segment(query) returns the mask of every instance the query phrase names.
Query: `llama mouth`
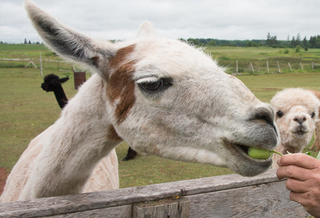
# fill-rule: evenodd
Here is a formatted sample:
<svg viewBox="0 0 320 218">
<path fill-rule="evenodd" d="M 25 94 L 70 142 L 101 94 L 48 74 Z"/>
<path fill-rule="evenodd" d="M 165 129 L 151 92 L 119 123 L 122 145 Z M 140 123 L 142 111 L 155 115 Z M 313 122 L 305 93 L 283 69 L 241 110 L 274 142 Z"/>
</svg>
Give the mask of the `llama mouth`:
<svg viewBox="0 0 320 218">
<path fill-rule="evenodd" d="M 266 159 L 260 159 L 254 158 L 249 156 L 248 151 L 249 153 L 249 148 L 253 148 L 258 146 L 248 145 L 246 145 L 223 138 L 222 141 L 223 141 L 223 145 L 228 151 L 230 156 L 232 156 L 232 159 L 227 159 L 229 160 L 227 164 L 230 169 L 239 174 L 245 176 L 254 176 L 264 172 L 269 169 L 272 163 L 272 159 L 271 156 Z M 260 148 L 263 149 L 265 148 Z"/>
<path fill-rule="evenodd" d="M 248 155 L 248 151 L 249 147 L 244 145 L 238 144 L 236 144 L 235 147 L 239 149 L 239 150 L 247 155 Z"/>
<path fill-rule="evenodd" d="M 271 158 L 263 159 L 256 159 L 249 156 L 248 152 L 250 147 L 254 147 L 253 146 L 249 146 L 237 143 L 230 142 L 229 140 L 225 139 L 223 141 L 225 146 L 229 148 L 229 151 L 235 155 L 239 156 L 239 154 L 243 157 L 250 160 L 251 161 L 259 162 L 263 162 L 270 161 Z"/>
<path fill-rule="evenodd" d="M 298 130 L 291 132 L 294 134 L 300 136 L 302 136 L 308 133 L 309 132 L 302 129 L 298 128 L 300 129 L 296 129 Z"/>
</svg>

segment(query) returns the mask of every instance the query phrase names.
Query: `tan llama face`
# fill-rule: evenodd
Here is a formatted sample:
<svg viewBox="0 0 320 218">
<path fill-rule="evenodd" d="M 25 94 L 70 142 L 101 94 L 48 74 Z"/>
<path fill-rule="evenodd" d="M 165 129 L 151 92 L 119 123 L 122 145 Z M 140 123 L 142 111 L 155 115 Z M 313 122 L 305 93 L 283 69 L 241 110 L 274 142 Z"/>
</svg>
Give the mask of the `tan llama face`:
<svg viewBox="0 0 320 218">
<path fill-rule="evenodd" d="M 279 129 L 281 137 L 281 143 L 289 146 L 298 148 L 301 150 L 309 143 L 312 137 L 318 115 L 319 101 L 313 94 L 306 90 L 300 89 L 287 89 L 275 95 L 271 102 L 275 110 L 275 117 L 276 123 Z"/>
</svg>

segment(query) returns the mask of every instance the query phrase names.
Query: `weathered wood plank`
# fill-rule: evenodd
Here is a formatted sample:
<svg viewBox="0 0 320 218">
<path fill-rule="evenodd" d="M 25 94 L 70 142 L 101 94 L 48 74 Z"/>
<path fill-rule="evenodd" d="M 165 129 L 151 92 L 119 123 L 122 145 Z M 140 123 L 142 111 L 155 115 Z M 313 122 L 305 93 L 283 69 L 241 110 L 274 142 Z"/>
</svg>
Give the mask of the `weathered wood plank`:
<svg viewBox="0 0 320 218">
<path fill-rule="evenodd" d="M 122 206 L 112 207 L 99 209 L 93 210 L 84 211 L 72 213 L 58 215 L 50 216 L 50 218 L 77 218 L 81 217 L 96 218 L 128 218 L 132 217 L 132 205 L 124 205 Z"/>
<path fill-rule="evenodd" d="M 165 199 L 158 201 L 147 202 L 141 203 L 137 203 L 133 205 L 133 218 L 169 218 L 167 217 L 174 218 L 189 218 L 189 213 L 190 201 L 185 197 L 176 197 L 178 198 L 173 198 Z"/>
<path fill-rule="evenodd" d="M 108 191 L 75 195 L 63 196 L 39 199 L 23 202 L 16 202 L 0 204 L 0 217 L 28 217 L 51 216 L 66 214 L 78 213 L 84 211 L 96 211 L 110 207 L 115 207 L 148 201 L 155 201 L 176 196 L 192 196 L 206 193 L 210 194 L 219 193 L 222 191 L 231 189 L 231 193 L 240 188 L 248 187 L 249 189 L 264 184 L 278 182 L 274 169 L 267 172 L 255 177 L 243 177 L 237 174 L 198 179 L 152 185 L 148 186 L 137 187 Z M 247 194 L 242 197 L 250 198 L 254 201 L 258 199 L 262 199 L 262 201 L 267 201 L 262 192 L 255 199 L 254 193 Z M 226 199 L 216 196 L 221 201 L 228 201 L 229 196 L 225 195 Z M 285 190 L 284 183 L 278 189 Z M 288 192 L 282 195 L 288 199 Z M 242 201 L 238 199 L 240 206 Z M 213 201 L 218 205 L 221 203 Z M 191 209 L 194 203 L 191 202 Z M 230 198 L 236 198 L 234 196 Z"/>
<path fill-rule="evenodd" d="M 269 183 L 255 186 L 251 186 L 214 192 L 189 196 L 186 197 L 190 200 L 190 217 L 202 217 L 200 218 L 209 217 L 232 217 L 236 218 L 249 217 L 273 217 L 282 218 L 280 217 L 289 218 L 298 217 L 300 218 L 310 216 L 301 205 L 289 200 L 289 192 L 285 187 L 285 181 Z"/>
</svg>

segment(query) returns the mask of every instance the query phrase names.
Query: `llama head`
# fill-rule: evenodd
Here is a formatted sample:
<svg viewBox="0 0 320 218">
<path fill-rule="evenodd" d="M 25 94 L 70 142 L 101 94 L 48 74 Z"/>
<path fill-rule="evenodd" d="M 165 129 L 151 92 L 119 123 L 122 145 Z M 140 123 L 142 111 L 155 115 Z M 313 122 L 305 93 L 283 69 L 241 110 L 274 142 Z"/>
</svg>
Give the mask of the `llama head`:
<svg viewBox="0 0 320 218">
<path fill-rule="evenodd" d="M 315 126 L 319 113 L 320 102 L 312 92 L 299 88 L 290 88 L 279 92 L 272 98 L 271 103 L 275 111 L 275 120 L 280 132 L 281 142 L 282 146 L 288 146 L 287 150 L 291 152 L 301 152 L 304 147 L 310 142 Z"/>
<path fill-rule="evenodd" d="M 41 84 L 41 88 L 45 91 L 47 92 L 54 91 L 55 87 L 59 84 L 61 84 L 69 80 L 69 78 L 68 77 L 62 78 L 60 79 L 57 75 L 53 74 L 49 74 L 44 77 L 44 83 Z"/>
<path fill-rule="evenodd" d="M 26 1 L 25 5 L 34 26 L 47 46 L 67 60 L 80 63 L 100 75 L 106 86 L 105 93 L 97 93 L 97 95 L 106 96 L 106 112 L 115 131 L 118 135 L 137 151 L 143 154 L 152 154 L 171 159 L 209 164 L 227 167 L 242 175 L 251 176 L 261 173 L 268 169 L 272 162 L 271 158 L 264 160 L 259 160 L 249 157 L 247 153 L 249 147 L 256 147 L 271 150 L 275 148 L 279 140 L 277 129 L 274 124 L 272 107 L 259 101 L 241 81 L 234 77 L 224 73 L 211 58 L 202 51 L 180 41 L 147 36 L 154 35 L 150 24 L 144 25 L 140 28 L 139 38 L 133 41 L 113 43 L 91 39 L 61 24 L 30 1 Z"/>
</svg>

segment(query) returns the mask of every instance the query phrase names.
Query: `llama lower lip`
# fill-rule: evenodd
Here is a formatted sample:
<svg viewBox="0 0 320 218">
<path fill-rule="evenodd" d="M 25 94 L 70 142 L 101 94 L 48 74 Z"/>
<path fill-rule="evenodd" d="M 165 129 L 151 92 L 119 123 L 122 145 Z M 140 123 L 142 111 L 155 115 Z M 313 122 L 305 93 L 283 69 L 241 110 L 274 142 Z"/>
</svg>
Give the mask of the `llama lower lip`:
<svg viewBox="0 0 320 218">
<path fill-rule="evenodd" d="M 302 136 L 307 133 L 308 132 L 306 132 L 302 130 L 299 130 L 295 132 L 292 132 L 297 135 Z"/>
</svg>

